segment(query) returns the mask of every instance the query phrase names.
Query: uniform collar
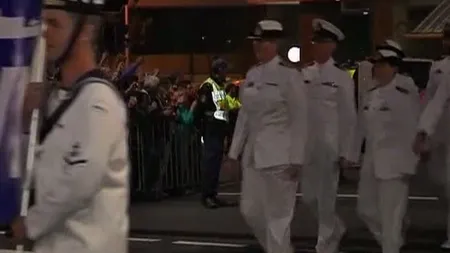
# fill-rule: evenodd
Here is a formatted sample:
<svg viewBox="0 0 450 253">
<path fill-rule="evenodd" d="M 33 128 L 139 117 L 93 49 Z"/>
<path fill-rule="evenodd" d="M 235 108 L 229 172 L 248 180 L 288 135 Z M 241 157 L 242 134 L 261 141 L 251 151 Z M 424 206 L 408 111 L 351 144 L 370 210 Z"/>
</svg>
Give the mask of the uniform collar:
<svg viewBox="0 0 450 253">
<path fill-rule="evenodd" d="M 384 89 L 395 86 L 395 84 L 398 78 L 399 78 L 399 74 L 396 74 L 392 80 L 387 84 L 383 86 L 379 86 L 379 88 Z"/>
<path fill-rule="evenodd" d="M 270 67 L 276 66 L 279 65 L 279 64 L 281 61 L 280 57 L 278 55 L 273 58 L 273 59 L 268 62 L 262 65 L 264 65 Z"/>
<path fill-rule="evenodd" d="M 322 64 L 320 64 L 317 62 L 315 62 L 315 65 L 320 68 L 330 66 L 334 66 L 335 62 L 335 60 L 331 57 L 329 60 Z"/>
</svg>

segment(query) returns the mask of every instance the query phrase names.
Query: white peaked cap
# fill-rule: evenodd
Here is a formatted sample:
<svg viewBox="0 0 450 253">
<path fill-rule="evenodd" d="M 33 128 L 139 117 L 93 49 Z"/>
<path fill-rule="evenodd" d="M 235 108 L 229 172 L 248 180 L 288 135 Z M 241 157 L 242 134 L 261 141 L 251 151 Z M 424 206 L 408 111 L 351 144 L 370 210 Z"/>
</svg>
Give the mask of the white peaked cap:
<svg viewBox="0 0 450 253">
<path fill-rule="evenodd" d="M 283 31 L 283 27 L 282 24 L 277 21 L 273 20 L 263 20 L 258 23 L 258 24 L 262 31 Z"/>
<path fill-rule="evenodd" d="M 397 53 L 397 52 L 390 50 L 384 49 L 383 49 L 376 51 L 382 56 L 380 57 L 387 58 L 393 57 L 397 58 L 401 58 L 400 57 Z"/>
<path fill-rule="evenodd" d="M 402 47 L 396 42 L 392 40 L 388 39 L 383 42 L 388 46 L 390 46 L 398 50 L 403 51 Z"/>
<path fill-rule="evenodd" d="M 318 33 L 322 30 L 334 35 L 337 41 L 341 41 L 345 39 L 345 36 L 341 30 L 331 23 L 325 20 L 317 18 L 313 20 L 312 24 L 314 31 L 314 32 Z"/>
<path fill-rule="evenodd" d="M 251 39 L 255 39 L 274 38 L 278 38 L 283 36 L 283 27 L 281 23 L 277 21 L 273 20 L 263 20 L 259 22 L 258 23 L 252 34 L 247 38 Z"/>
</svg>

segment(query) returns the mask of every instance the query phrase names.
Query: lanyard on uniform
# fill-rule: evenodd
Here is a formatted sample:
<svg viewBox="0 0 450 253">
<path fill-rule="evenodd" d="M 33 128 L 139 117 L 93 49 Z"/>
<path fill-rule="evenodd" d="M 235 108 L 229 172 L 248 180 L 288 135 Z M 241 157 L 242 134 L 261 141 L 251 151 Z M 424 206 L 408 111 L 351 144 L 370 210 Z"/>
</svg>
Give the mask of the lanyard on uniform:
<svg viewBox="0 0 450 253">
<path fill-rule="evenodd" d="M 58 121 L 67 110 L 70 106 L 75 100 L 85 86 L 93 82 L 88 81 L 91 78 L 96 78 L 103 79 L 103 75 L 101 73 L 97 68 L 93 70 L 86 73 L 77 80 L 74 85 L 69 98 L 63 101 L 50 116 L 45 118 L 42 125 L 39 136 L 39 143 L 42 144 L 46 138 Z M 104 83 L 107 84 L 106 80 Z"/>
</svg>

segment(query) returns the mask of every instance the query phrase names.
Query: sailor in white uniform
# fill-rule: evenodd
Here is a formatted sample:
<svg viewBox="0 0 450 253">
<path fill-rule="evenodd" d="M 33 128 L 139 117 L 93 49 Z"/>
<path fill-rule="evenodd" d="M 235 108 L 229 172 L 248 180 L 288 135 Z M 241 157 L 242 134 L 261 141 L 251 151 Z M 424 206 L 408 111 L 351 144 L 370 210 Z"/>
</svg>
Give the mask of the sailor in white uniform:
<svg viewBox="0 0 450 253">
<path fill-rule="evenodd" d="M 44 34 L 47 42 L 47 61 L 60 66 L 61 85 L 69 91 L 60 102 L 50 106 L 48 113 L 44 112 L 44 118 L 40 131 L 35 163 L 35 175 L 36 203 L 30 209 L 27 217 L 17 219 L 12 226 L 14 236 L 18 239 L 28 238 L 34 240 L 34 253 L 125 253 L 128 249 L 128 224 L 129 172 L 126 106 L 109 82 L 103 79 L 101 70 L 97 68 L 95 61 L 95 50 L 92 45 L 100 24 L 98 16 L 102 1 L 91 2 L 67 0 L 46 0 L 42 18 L 47 25 L 47 30 Z"/>
<path fill-rule="evenodd" d="M 402 227 L 407 208 L 410 177 L 415 174 L 418 159 L 412 151 L 410 146 L 415 137 L 416 127 L 420 113 L 420 100 L 417 87 L 412 79 L 398 74 L 397 72 L 403 56 L 397 47 L 387 46 L 380 46 L 374 59 L 374 79 L 370 89 L 361 104 L 358 128 L 359 140 L 355 146 L 355 150 L 360 150 L 362 138 L 366 138 L 366 146 L 360 178 L 358 193 L 358 213 L 381 246 L 383 253 L 399 253 L 403 242 Z"/>
<path fill-rule="evenodd" d="M 242 155 L 243 178 L 242 188 L 241 211 L 246 221 L 253 231 L 266 253 L 292 253 L 290 227 L 294 212 L 299 173 L 305 162 L 307 131 L 307 102 L 306 91 L 301 72 L 287 63 L 278 56 L 277 40 L 282 36 L 283 28 L 279 22 L 271 20 L 264 20 L 259 22 L 252 36 L 255 53 L 259 63 L 248 71 L 245 82 L 241 86 L 240 94 L 242 103 L 229 153 L 229 158 L 236 160 Z"/>
<path fill-rule="evenodd" d="M 353 81 L 348 73 L 338 67 L 332 57 L 338 43 L 345 38 L 344 34 L 332 24 L 322 19 L 313 19 L 314 36 L 313 40 L 315 61 L 303 70 L 306 85 L 308 89 L 310 125 L 309 135 L 311 139 L 308 148 L 311 152 L 310 161 L 305 166 L 302 176 L 302 186 L 303 200 L 318 219 L 319 227 L 316 249 L 317 253 L 338 253 L 340 241 L 346 232 L 345 225 L 336 212 L 336 204 L 340 167 L 350 167 L 349 159 L 351 148 L 352 135 L 355 131 L 357 120 Z"/>
<path fill-rule="evenodd" d="M 429 154 L 427 165 L 427 171 L 432 182 L 436 185 L 440 200 L 447 209 L 447 240 L 440 246 L 444 249 L 450 249 L 450 208 L 448 208 L 450 201 L 450 136 L 449 132 L 450 122 L 450 109 L 447 102 L 448 96 L 447 90 L 449 85 L 450 63 L 450 23 L 447 23 L 444 28 L 443 35 L 443 46 L 445 53 L 441 59 L 433 63 L 430 69 L 429 78 L 426 89 L 425 96 L 427 104 L 421 116 L 419 127 L 419 137 L 416 143 L 416 153 Z"/>
</svg>

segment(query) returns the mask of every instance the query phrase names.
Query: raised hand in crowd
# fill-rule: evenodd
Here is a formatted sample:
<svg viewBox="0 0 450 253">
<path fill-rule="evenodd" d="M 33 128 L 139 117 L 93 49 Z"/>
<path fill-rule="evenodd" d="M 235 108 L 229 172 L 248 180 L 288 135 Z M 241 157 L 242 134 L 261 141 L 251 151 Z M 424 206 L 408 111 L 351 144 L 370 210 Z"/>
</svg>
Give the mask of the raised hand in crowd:
<svg viewBox="0 0 450 253">
<path fill-rule="evenodd" d="M 137 105 L 137 101 L 138 102 L 136 97 L 132 96 L 132 98 L 131 96 L 128 102 L 128 108 L 133 108 Z"/>
</svg>

